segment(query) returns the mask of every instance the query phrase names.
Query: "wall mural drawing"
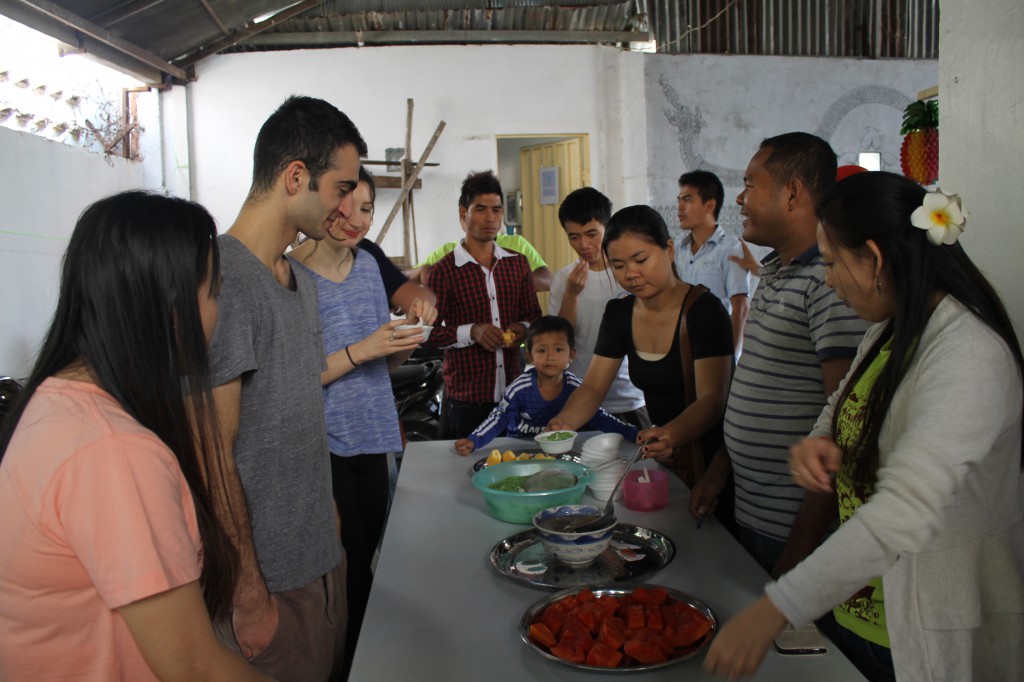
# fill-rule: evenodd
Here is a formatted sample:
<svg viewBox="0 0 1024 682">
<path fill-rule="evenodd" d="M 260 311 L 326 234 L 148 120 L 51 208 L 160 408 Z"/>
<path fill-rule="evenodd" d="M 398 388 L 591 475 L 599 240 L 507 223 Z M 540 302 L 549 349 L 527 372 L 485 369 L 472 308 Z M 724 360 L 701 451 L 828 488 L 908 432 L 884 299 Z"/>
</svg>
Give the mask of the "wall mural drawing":
<svg viewBox="0 0 1024 682">
<path fill-rule="evenodd" d="M 709 161 L 699 151 L 699 139 L 705 123 L 700 107 L 684 105 L 679 94 L 663 73 L 658 80 L 667 103 L 663 112 L 670 125 L 675 128 L 680 160 L 686 170 L 707 170 L 716 174 L 726 188 L 742 187 L 743 169 L 729 168 Z M 855 88 L 843 94 L 828 109 L 814 134 L 830 142 L 841 122 L 857 107 L 869 104 L 881 104 L 902 112 L 913 99 L 900 91 L 886 86 L 870 85 Z M 880 155 L 882 169 L 898 169 L 898 156 L 886 150 L 885 135 L 876 128 L 867 125 L 860 137 L 861 146 L 854 150 L 836 150 L 840 165 L 857 163 L 859 153 L 863 151 L 877 151 Z M 728 194 L 719 222 L 727 231 L 738 232 L 740 228 L 739 210 L 729 199 Z M 675 217 L 675 205 L 656 207 L 673 224 Z"/>
</svg>

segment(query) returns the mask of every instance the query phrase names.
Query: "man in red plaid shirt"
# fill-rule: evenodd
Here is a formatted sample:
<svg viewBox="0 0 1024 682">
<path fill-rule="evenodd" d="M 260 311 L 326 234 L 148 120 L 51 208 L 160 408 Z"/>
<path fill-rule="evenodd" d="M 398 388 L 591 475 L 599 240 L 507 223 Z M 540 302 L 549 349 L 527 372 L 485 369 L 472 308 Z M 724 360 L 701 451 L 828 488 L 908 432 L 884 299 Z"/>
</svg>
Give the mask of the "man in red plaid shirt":
<svg viewBox="0 0 1024 682">
<path fill-rule="evenodd" d="M 447 438 L 466 438 L 490 413 L 501 398 L 505 387 L 522 373 L 519 349 L 530 323 L 541 316 L 529 264 L 523 255 L 501 249 L 494 240 L 503 226 L 503 191 L 493 171 L 469 174 L 463 183 L 459 203 L 459 219 L 466 238 L 428 271 L 427 285 L 437 296 L 438 323 L 425 345 L 445 349 L 443 372 L 449 423 Z"/>
</svg>

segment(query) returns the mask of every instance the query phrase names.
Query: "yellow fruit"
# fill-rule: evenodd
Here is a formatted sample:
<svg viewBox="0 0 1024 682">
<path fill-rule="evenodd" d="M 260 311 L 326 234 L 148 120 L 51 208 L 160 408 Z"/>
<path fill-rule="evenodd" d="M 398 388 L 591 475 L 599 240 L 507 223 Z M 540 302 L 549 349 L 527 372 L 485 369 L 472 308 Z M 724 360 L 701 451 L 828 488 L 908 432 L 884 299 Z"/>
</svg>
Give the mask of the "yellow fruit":
<svg viewBox="0 0 1024 682">
<path fill-rule="evenodd" d="M 517 459 L 521 461 L 531 459 L 531 457 L 530 453 L 522 453 L 520 454 L 519 454 Z"/>
<path fill-rule="evenodd" d="M 503 462 L 507 462 L 512 461 L 516 459 L 516 455 L 511 451 L 505 451 L 501 456 Z"/>
<path fill-rule="evenodd" d="M 502 457 L 501 452 L 494 448 L 487 458 L 486 463 L 487 466 L 497 464 L 502 462 Z"/>
<path fill-rule="evenodd" d="M 505 331 L 507 332 L 503 332 L 503 341 L 506 346 L 512 345 L 515 339 L 515 333 L 510 331 Z"/>
</svg>

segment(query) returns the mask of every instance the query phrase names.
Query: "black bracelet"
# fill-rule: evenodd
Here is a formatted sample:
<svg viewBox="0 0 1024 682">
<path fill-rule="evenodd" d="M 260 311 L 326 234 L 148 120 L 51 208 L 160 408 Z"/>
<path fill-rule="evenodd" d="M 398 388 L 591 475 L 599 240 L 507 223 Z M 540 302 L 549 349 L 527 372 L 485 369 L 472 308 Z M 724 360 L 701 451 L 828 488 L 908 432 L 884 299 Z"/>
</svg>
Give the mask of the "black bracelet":
<svg viewBox="0 0 1024 682">
<path fill-rule="evenodd" d="M 354 361 L 349 350 L 349 346 L 346 346 L 344 350 L 348 359 L 352 365 L 353 367 L 357 367 L 360 365 Z"/>
</svg>

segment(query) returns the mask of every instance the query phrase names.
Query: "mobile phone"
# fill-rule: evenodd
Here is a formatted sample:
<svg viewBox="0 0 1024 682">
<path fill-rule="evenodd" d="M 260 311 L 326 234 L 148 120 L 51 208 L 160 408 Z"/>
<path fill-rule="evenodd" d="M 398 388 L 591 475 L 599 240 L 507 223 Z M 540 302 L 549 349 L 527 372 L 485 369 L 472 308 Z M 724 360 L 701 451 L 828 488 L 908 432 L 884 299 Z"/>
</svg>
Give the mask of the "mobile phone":
<svg viewBox="0 0 1024 682">
<path fill-rule="evenodd" d="M 801 628 L 793 628 L 790 624 L 773 640 L 777 652 L 784 655 L 822 655 L 828 652 L 826 640 L 814 624 L 811 623 Z"/>
</svg>

